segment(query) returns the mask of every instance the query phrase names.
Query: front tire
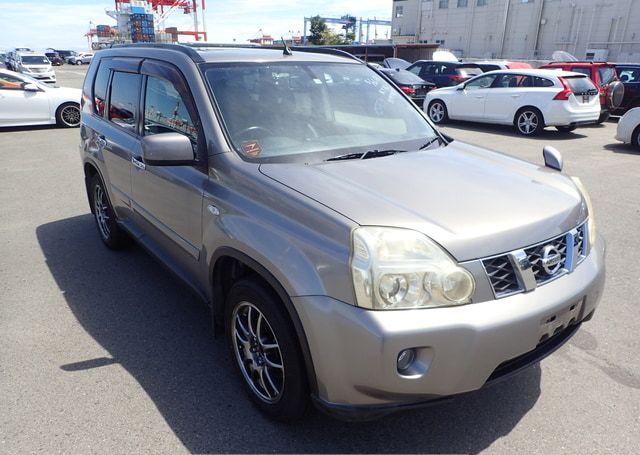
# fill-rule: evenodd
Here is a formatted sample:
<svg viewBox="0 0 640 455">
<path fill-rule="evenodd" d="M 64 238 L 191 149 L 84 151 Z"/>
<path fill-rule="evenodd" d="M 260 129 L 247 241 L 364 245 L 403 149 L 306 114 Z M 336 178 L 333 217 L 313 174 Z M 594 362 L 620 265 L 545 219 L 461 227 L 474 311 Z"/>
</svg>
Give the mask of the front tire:
<svg viewBox="0 0 640 455">
<path fill-rule="evenodd" d="M 256 407 L 273 419 L 283 421 L 293 421 L 302 417 L 308 406 L 308 385 L 300 346 L 289 318 L 282 303 L 276 294 L 259 280 L 252 278 L 240 280 L 232 286 L 228 294 L 225 307 L 226 332 L 231 352 L 250 398 Z"/>
<path fill-rule="evenodd" d="M 427 113 L 432 122 L 436 124 L 442 124 L 448 122 L 448 112 L 446 106 L 443 101 L 439 100 L 435 100 L 430 103 L 428 108 Z"/>
<path fill-rule="evenodd" d="M 573 131 L 577 128 L 574 124 L 573 126 L 556 126 L 556 128 L 559 132 L 564 133 L 568 133 Z"/>
<path fill-rule="evenodd" d="M 90 201 L 93 214 L 100 237 L 105 245 L 110 249 L 117 250 L 121 249 L 130 243 L 130 239 L 124 230 L 118 225 L 116 216 L 103 183 L 99 175 L 95 173 L 90 182 L 89 189 Z"/>
<path fill-rule="evenodd" d="M 538 109 L 531 107 L 520 109 L 515 117 L 515 127 L 519 134 L 526 136 L 534 136 L 539 134 L 544 128 L 544 120 L 542 114 Z"/>
<path fill-rule="evenodd" d="M 58 126 L 66 128 L 70 128 L 79 127 L 81 119 L 80 108 L 79 104 L 69 102 L 71 103 L 65 103 L 59 106 L 56 112 L 56 122 Z"/>
<path fill-rule="evenodd" d="M 597 121 L 597 124 L 601 124 L 608 120 L 610 117 L 610 113 L 608 112 L 602 112 L 599 117 Z"/>
</svg>

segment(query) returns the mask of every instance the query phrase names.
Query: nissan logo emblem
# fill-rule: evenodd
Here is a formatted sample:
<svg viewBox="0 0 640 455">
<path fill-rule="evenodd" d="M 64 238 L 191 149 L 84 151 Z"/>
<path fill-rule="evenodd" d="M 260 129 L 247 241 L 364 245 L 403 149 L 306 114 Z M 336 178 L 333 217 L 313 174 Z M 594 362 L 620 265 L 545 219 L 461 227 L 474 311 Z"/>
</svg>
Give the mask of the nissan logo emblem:
<svg viewBox="0 0 640 455">
<path fill-rule="evenodd" d="M 558 272 L 562 265 L 563 260 L 561 255 L 555 245 L 548 245 L 543 248 L 542 255 L 541 263 L 544 270 L 548 275 L 553 275 Z"/>
</svg>

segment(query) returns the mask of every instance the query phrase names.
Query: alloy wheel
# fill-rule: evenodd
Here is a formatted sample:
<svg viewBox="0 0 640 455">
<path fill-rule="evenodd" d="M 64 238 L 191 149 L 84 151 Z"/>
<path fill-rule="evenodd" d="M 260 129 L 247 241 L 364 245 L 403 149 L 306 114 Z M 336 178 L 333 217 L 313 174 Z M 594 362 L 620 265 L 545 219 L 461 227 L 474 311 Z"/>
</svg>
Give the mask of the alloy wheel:
<svg viewBox="0 0 640 455">
<path fill-rule="evenodd" d="M 539 121 L 538 117 L 536 113 L 531 111 L 522 112 L 518 118 L 517 125 L 520 132 L 524 134 L 529 135 L 533 133 L 537 129 Z"/>
<path fill-rule="evenodd" d="M 81 117 L 80 111 L 79 107 L 73 105 L 69 105 L 64 107 L 60 113 L 60 117 L 65 125 L 71 127 L 75 127 L 79 125 Z"/>
<path fill-rule="evenodd" d="M 263 313 L 254 304 L 244 301 L 238 304 L 234 310 L 232 317 L 232 337 L 235 356 L 244 377 L 253 392 L 263 401 L 267 403 L 275 403 L 280 399 L 284 390 L 284 364 L 282 354 L 275 334 Z"/>
<path fill-rule="evenodd" d="M 101 185 L 96 185 L 95 187 L 93 200 L 94 204 L 95 217 L 97 221 L 98 227 L 103 238 L 108 239 L 110 235 L 108 207 L 105 194 Z"/>
<path fill-rule="evenodd" d="M 438 123 L 442 121 L 444 117 L 444 107 L 441 103 L 437 102 L 431 105 L 429 109 L 429 116 L 433 122 Z"/>
</svg>

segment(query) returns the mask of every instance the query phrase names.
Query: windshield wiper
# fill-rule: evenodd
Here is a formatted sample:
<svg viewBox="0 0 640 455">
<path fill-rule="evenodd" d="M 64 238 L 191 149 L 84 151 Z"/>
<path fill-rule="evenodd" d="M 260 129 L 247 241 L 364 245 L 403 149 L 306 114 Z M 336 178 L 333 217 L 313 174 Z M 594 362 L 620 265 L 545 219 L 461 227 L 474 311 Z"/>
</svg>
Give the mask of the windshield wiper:
<svg viewBox="0 0 640 455">
<path fill-rule="evenodd" d="M 387 156 L 392 155 L 398 153 L 406 152 L 406 150 L 389 149 L 387 150 L 369 150 L 365 152 L 352 153 L 341 155 L 327 159 L 326 161 L 350 160 L 353 159 L 366 159 Z"/>
<path fill-rule="evenodd" d="M 439 136 L 435 136 L 427 142 L 421 146 L 418 150 L 423 150 L 425 149 L 437 141 L 439 141 L 441 140 Z"/>
</svg>

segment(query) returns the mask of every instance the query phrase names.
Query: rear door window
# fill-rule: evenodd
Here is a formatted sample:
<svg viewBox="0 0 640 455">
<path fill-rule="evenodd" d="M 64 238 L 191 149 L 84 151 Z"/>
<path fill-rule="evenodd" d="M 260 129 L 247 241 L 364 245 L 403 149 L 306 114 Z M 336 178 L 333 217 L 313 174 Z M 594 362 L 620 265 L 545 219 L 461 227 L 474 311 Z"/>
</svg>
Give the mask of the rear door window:
<svg viewBox="0 0 640 455">
<path fill-rule="evenodd" d="M 137 108 L 139 101 L 139 95 L 142 75 L 115 71 L 111 81 L 111 89 L 109 109 L 109 120 L 118 125 L 132 132 L 135 132 L 138 118 Z"/>
<path fill-rule="evenodd" d="M 534 87 L 552 87 L 555 85 L 554 82 L 548 79 L 541 77 L 537 76 L 533 76 L 533 83 Z"/>
<path fill-rule="evenodd" d="M 506 88 L 531 87 L 533 86 L 533 81 L 530 76 L 514 74 L 504 74 L 498 79 L 493 87 Z"/>
<path fill-rule="evenodd" d="M 482 73 L 484 72 L 478 67 L 461 67 L 463 66 L 456 68 L 456 72 L 459 76 L 464 77 L 473 77 Z"/>
</svg>

